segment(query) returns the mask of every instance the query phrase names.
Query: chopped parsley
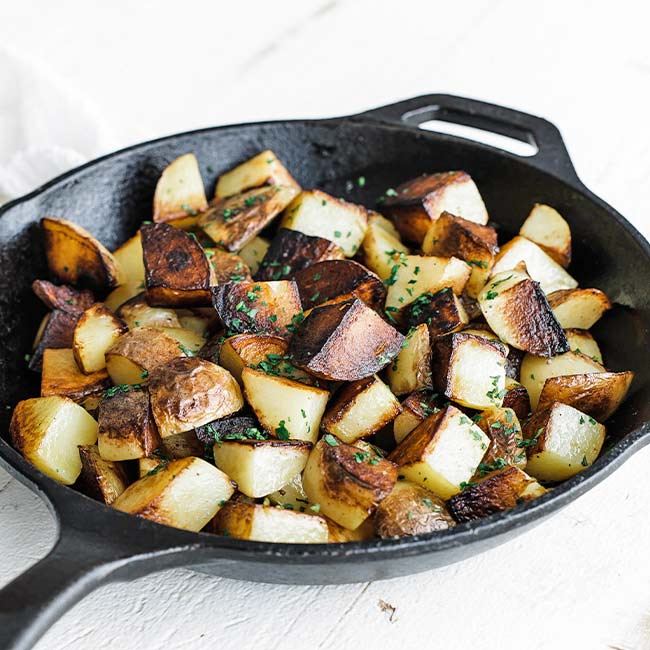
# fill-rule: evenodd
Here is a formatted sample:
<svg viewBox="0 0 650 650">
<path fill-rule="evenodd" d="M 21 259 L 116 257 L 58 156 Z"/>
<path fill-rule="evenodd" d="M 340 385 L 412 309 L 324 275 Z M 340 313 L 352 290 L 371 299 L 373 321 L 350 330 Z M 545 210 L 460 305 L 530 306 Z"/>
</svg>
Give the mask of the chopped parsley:
<svg viewBox="0 0 650 650">
<path fill-rule="evenodd" d="M 335 446 L 339 446 L 339 444 L 335 437 L 330 434 L 326 434 L 324 437 L 325 442 L 329 445 L 335 447 Z"/>
<path fill-rule="evenodd" d="M 276 436 L 277 434 L 278 439 L 283 440 L 288 440 L 291 434 L 285 425 L 285 420 L 281 420 L 275 430 Z"/>
</svg>

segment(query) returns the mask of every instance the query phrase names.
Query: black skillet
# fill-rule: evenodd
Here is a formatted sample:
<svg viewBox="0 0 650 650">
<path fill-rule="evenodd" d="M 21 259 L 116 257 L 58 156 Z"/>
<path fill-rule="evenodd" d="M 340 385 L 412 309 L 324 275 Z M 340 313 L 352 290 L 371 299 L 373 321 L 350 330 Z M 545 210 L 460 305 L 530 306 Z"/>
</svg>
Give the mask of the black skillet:
<svg viewBox="0 0 650 650">
<path fill-rule="evenodd" d="M 506 232 L 516 230 L 534 202 L 549 202 L 569 220 L 574 240 L 574 262 L 570 270 L 583 286 L 601 287 L 618 305 L 595 328 L 606 359 L 615 370 L 632 369 L 637 373 L 630 396 L 608 426 L 610 433 L 605 451 L 594 465 L 541 498 L 512 510 L 441 533 L 401 539 L 330 545 L 300 545 L 259 543 L 176 530 L 117 512 L 49 479 L 24 460 L 6 441 L 10 410 L 0 412 L 5 439 L 0 438 L 0 464 L 46 501 L 58 524 L 58 541 L 47 556 L 0 591 L 0 647 L 5 650 L 30 648 L 54 620 L 75 602 L 102 583 L 129 579 L 168 567 L 187 565 L 221 576 L 256 581 L 304 584 L 344 583 L 382 579 L 418 572 L 457 561 L 497 545 L 539 522 L 606 477 L 630 455 L 650 441 L 650 246 L 622 216 L 586 189 L 577 176 L 557 128 L 543 119 L 491 104 L 445 95 L 428 95 L 344 118 L 263 123 L 213 128 L 168 137 L 114 153 L 68 173 L 0 210 L 0 327 L 2 337 L 0 391 L 3 405 L 13 406 L 19 399 L 38 394 L 37 378 L 27 370 L 24 360 L 43 310 L 29 290 L 32 279 L 47 277 L 37 223 L 43 215 L 61 216 L 83 225 L 110 248 L 125 240 L 150 213 L 155 184 L 163 168 L 178 155 L 194 151 L 200 162 L 206 186 L 211 190 L 219 174 L 263 149 L 273 148 L 304 187 L 315 187 L 372 206 L 384 190 L 420 173 L 456 169 L 467 170 L 477 182 L 492 218 Z M 538 154 L 522 157 L 461 138 L 420 130 L 418 125 L 433 118 L 480 128 L 536 145 Z M 365 186 L 353 182 L 363 175 Z"/>
</svg>

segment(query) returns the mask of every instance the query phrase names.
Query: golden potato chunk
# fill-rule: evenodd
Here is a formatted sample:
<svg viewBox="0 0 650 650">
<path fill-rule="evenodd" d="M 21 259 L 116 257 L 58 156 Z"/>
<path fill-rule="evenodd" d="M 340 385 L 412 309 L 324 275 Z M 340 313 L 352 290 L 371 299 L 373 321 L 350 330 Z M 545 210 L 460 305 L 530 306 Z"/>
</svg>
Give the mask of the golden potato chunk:
<svg viewBox="0 0 650 650">
<path fill-rule="evenodd" d="M 612 305 L 608 297 L 600 289 L 590 288 L 584 289 L 571 289 L 555 291 L 548 296 L 549 304 L 561 326 L 566 329 L 570 328 L 587 329 L 592 327 Z"/>
<path fill-rule="evenodd" d="M 142 292 L 124 302 L 115 313 L 127 326 L 130 331 L 139 327 L 154 327 L 177 328 L 181 326 L 177 311 L 170 307 L 151 307 L 146 300 L 144 292 Z"/>
<path fill-rule="evenodd" d="M 603 365 L 603 358 L 598 344 L 590 333 L 585 330 L 569 328 L 565 332 L 571 351 L 584 354 L 589 357 L 597 363 Z"/>
<path fill-rule="evenodd" d="M 388 279 L 391 275 L 392 269 L 399 260 L 401 256 L 409 253 L 408 248 L 400 241 L 398 233 L 387 219 L 375 213 L 371 213 L 369 218 L 368 227 L 362 243 L 362 255 L 364 264 L 383 280 Z"/>
<path fill-rule="evenodd" d="M 523 436 L 520 422 L 514 410 L 504 407 L 495 407 L 482 411 L 479 415 L 474 417 L 474 421 L 490 439 L 490 444 L 481 464 L 478 468 L 478 475 L 483 476 L 492 471 L 510 465 L 525 469 L 527 460 L 525 451 L 522 444 Z"/>
<path fill-rule="evenodd" d="M 520 229 L 519 234 L 540 246 L 545 252 L 564 268 L 568 267 L 571 261 L 571 234 L 569 226 L 557 210 L 547 205 L 536 203 Z"/>
<path fill-rule="evenodd" d="M 402 410 L 394 421 L 393 426 L 395 441 L 398 445 L 410 433 L 425 419 L 429 416 L 438 413 L 445 404 L 447 400 L 436 393 L 433 393 L 427 390 L 422 390 L 413 393 L 406 398 L 401 404 Z"/>
<path fill-rule="evenodd" d="M 258 272 L 261 262 L 270 246 L 270 242 L 262 237 L 256 236 L 246 244 L 239 250 L 239 255 L 250 270 L 250 274 L 254 275 Z"/>
<path fill-rule="evenodd" d="M 144 281 L 139 281 L 135 282 L 131 281 L 117 287 L 112 291 L 108 295 L 104 301 L 106 307 L 115 313 L 117 312 L 120 306 L 130 299 L 140 294 L 143 290 L 145 288 Z"/>
<path fill-rule="evenodd" d="M 74 401 L 80 403 L 90 397 L 99 395 L 112 384 L 105 369 L 85 375 L 80 371 L 75 361 L 73 351 L 67 348 L 53 349 L 44 349 L 41 382 L 41 397 L 45 397 L 57 395 L 68 397 Z"/>
<path fill-rule="evenodd" d="M 123 467 L 118 463 L 103 459 L 100 454 L 96 445 L 79 445 L 79 451 L 82 467 L 79 481 L 83 491 L 90 496 L 109 505 L 125 490 L 129 483 L 126 473 Z"/>
<path fill-rule="evenodd" d="M 145 271 L 143 259 L 141 232 L 139 230 L 135 235 L 126 241 L 113 252 L 113 256 L 122 270 L 125 283 L 144 283 L 145 277 Z"/>
<path fill-rule="evenodd" d="M 76 325 L 73 336 L 72 348 L 75 360 L 79 368 L 86 374 L 98 372 L 106 367 L 105 353 L 117 340 L 128 329 L 126 325 L 101 303 L 96 303 L 82 314 Z"/>
<path fill-rule="evenodd" d="M 386 370 L 386 374 L 391 391 L 396 395 L 403 395 L 432 387 L 431 363 L 432 355 L 428 327 L 423 323 L 411 329 L 407 335 L 401 350 Z"/>
<path fill-rule="evenodd" d="M 409 327 L 413 327 L 426 323 L 430 337 L 434 338 L 463 329 L 469 322 L 469 317 L 461 302 L 449 286 L 433 293 L 427 292 L 419 296 L 409 304 L 404 313 L 404 320 Z M 390 314 L 390 309 L 386 312 Z"/>
</svg>

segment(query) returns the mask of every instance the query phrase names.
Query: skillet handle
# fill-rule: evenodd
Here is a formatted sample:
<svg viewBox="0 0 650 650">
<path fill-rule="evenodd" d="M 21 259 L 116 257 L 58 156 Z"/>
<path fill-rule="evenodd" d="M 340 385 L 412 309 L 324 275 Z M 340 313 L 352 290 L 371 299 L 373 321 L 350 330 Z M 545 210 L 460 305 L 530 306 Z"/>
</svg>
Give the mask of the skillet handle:
<svg viewBox="0 0 650 650">
<path fill-rule="evenodd" d="M 435 119 L 472 127 L 506 136 L 536 146 L 537 154 L 526 158 L 537 168 L 568 181 L 580 182 L 573 165 L 565 144 L 557 127 L 545 119 L 517 110 L 473 99 L 443 94 L 432 94 L 417 97 L 361 113 L 357 117 L 367 117 L 391 123 L 404 124 L 416 127 L 427 121 Z"/>
</svg>

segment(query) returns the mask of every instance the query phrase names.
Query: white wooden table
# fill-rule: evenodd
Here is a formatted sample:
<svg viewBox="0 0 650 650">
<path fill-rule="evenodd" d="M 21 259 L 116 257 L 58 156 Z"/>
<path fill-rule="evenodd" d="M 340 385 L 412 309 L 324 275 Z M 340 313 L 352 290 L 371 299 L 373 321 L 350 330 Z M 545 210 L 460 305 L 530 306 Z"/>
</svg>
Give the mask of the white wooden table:
<svg viewBox="0 0 650 650">
<path fill-rule="evenodd" d="M 560 126 L 582 179 L 650 236 L 650 133 L 646 116 L 650 90 L 650 49 L 640 3 L 548 2 L 534 6 L 512 0 L 454 3 L 354 0 L 216 3 L 155 1 L 96 3 L 82 1 L 8 0 L 0 5 L 0 41 L 42 62 L 84 91 L 98 106 L 114 131 L 117 146 L 200 126 L 273 118 L 331 116 L 350 113 L 426 92 L 450 92 L 505 104 L 547 117 Z M 295 587 L 260 585 L 219 579 L 179 569 L 100 589 L 64 616 L 38 644 L 39 650 L 232 648 L 291 649 L 380 647 L 399 648 L 605 649 L 646 650 L 650 647 L 650 509 L 650 449 L 644 449 L 608 479 L 543 526 L 481 556 L 444 569 L 393 581 L 334 587 Z M 0 469 L 0 585 L 44 555 L 54 539 L 54 527 L 44 504 Z"/>
</svg>

